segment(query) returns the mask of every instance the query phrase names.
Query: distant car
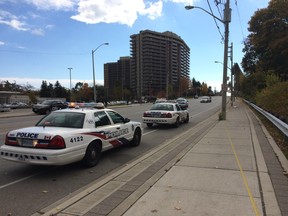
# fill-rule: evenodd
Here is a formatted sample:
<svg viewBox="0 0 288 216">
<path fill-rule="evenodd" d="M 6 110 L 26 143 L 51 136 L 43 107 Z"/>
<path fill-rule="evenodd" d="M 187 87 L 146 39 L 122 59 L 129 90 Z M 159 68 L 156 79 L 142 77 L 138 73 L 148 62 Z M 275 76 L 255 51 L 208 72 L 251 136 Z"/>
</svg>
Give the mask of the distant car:
<svg viewBox="0 0 288 216">
<path fill-rule="evenodd" d="M 147 127 L 152 127 L 154 123 L 155 124 L 159 124 L 159 125 L 163 124 L 173 125 L 176 127 L 178 127 L 180 123 L 188 123 L 189 121 L 189 114 L 187 110 L 182 110 L 178 103 L 174 103 L 164 102 L 161 103 L 157 103 L 153 104 L 150 110 L 144 112 L 142 119 L 143 123 L 147 123 Z"/>
<path fill-rule="evenodd" d="M 8 105 L 11 109 L 25 108 L 28 108 L 28 105 L 26 103 L 20 102 L 15 102 Z"/>
<path fill-rule="evenodd" d="M 11 108 L 2 104 L 0 104 L 0 112 L 7 112 L 11 110 Z"/>
<path fill-rule="evenodd" d="M 167 102 L 167 99 L 165 98 L 161 98 L 157 99 L 154 103 L 160 103 Z"/>
<path fill-rule="evenodd" d="M 176 101 L 182 109 L 187 109 L 189 105 L 188 100 L 184 98 L 177 98 Z"/>
<path fill-rule="evenodd" d="M 61 109 L 64 109 L 68 107 L 67 103 L 65 103 L 60 100 L 45 100 L 41 103 L 37 104 L 32 107 L 32 111 L 37 114 L 48 114 L 53 111 Z"/>
<path fill-rule="evenodd" d="M 212 101 L 211 96 L 203 96 L 202 98 L 201 96 L 200 103 L 210 103 Z"/>
<path fill-rule="evenodd" d="M 111 109 L 105 109 L 104 106 L 100 109 L 90 108 L 71 108 L 54 111 L 42 118 L 35 126 L 14 130 L 7 133 L 4 145 L 0 146 L 0 157 L 4 159 L 15 162 L 38 165 L 63 165 L 79 161 L 83 162 L 85 166 L 90 167 L 95 166 L 98 162 L 100 158 L 101 152 L 123 145 L 127 144 L 131 146 L 138 146 L 141 141 L 142 131 L 141 122 L 130 121 L 129 119 L 125 118 L 115 111 Z"/>
</svg>

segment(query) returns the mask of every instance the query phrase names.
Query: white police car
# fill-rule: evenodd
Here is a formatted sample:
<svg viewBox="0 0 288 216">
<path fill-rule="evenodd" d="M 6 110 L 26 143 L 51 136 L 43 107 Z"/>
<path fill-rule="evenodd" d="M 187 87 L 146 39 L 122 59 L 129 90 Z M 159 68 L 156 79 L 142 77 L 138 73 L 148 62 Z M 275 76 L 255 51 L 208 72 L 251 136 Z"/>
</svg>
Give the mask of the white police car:
<svg viewBox="0 0 288 216">
<path fill-rule="evenodd" d="M 149 111 L 145 111 L 142 118 L 143 122 L 147 124 L 147 127 L 152 127 L 154 123 L 155 124 L 161 125 L 162 124 L 175 125 L 173 126 L 178 127 L 180 123 L 188 123 L 189 121 L 189 114 L 187 110 L 182 110 L 178 103 L 172 102 L 160 102 L 152 105 L 152 106 Z"/>
<path fill-rule="evenodd" d="M 142 129 L 141 122 L 135 122 L 123 117 L 118 113 L 111 109 L 105 109 L 101 105 L 101 109 L 74 108 L 59 110 L 53 112 L 43 118 L 34 126 L 11 131 L 7 133 L 4 145 L 0 146 L 0 154 L 1 158 L 12 161 L 30 164 L 45 165 L 63 165 L 78 161 L 82 161 L 86 166 L 91 167 L 96 165 L 100 158 L 101 152 L 119 146 L 126 144 L 133 146 L 137 146 L 141 143 Z"/>
</svg>

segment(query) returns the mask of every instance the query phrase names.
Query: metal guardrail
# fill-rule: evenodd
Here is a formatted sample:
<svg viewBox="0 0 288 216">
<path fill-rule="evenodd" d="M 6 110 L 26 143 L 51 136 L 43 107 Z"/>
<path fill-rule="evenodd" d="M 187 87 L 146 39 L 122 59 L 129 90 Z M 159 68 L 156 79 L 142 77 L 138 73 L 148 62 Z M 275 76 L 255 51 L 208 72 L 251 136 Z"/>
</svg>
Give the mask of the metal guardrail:
<svg viewBox="0 0 288 216">
<path fill-rule="evenodd" d="M 277 118 L 271 114 L 267 112 L 261 108 L 250 102 L 246 100 L 244 100 L 244 101 L 255 109 L 260 113 L 263 115 L 271 122 L 280 130 L 283 132 L 286 137 L 288 137 L 288 124 L 287 124 L 281 120 Z"/>
</svg>

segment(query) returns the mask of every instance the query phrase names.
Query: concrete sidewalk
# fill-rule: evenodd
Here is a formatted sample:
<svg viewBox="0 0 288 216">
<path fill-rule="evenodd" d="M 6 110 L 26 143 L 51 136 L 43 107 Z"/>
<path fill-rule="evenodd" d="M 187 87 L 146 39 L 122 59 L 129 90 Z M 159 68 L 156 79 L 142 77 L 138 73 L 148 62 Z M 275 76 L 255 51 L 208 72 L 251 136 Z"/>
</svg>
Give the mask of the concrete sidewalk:
<svg viewBox="0 0 288 216">
<path fill-rule="evenodd" d="M 128 216 L 138 216 L 151 215 L 164 216 L 189 215 L 198 216 L 209 215 L 213 216 L 250 215 L 281 215 L 281 213 L 268 172 L 253 124 L 248 114 L 246 105 L 237 101 L 236 107 L 228 109 L 227 116 L 227 120 L 221 121 L 202 139 L 170 170 L 143 196 L 123 215 Z"/>
</svg>

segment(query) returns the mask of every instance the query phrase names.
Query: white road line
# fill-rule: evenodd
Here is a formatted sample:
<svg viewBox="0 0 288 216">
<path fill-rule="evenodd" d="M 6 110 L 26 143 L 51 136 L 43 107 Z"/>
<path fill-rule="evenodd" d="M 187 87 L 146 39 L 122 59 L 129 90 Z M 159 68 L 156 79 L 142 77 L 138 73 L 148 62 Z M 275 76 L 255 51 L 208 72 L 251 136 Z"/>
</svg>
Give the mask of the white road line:
<svg viewBox="0 0 288 216">
<path fill-rule="evenodd" d="M 23 181 L 33 177 L 37 175 L 38 175 L 44 171 L 37 173 L 36 173 L 32 175 L 25 177 L 9 183 L 4 185 L 0 186 L 0 189 L 2 189 L 6 187 L 10 186 Z"/>
</svg>

